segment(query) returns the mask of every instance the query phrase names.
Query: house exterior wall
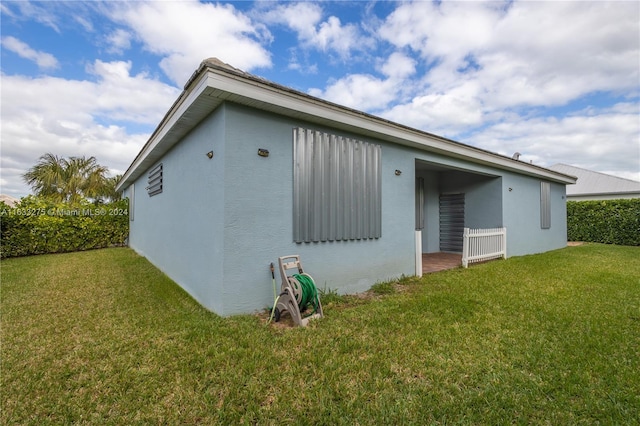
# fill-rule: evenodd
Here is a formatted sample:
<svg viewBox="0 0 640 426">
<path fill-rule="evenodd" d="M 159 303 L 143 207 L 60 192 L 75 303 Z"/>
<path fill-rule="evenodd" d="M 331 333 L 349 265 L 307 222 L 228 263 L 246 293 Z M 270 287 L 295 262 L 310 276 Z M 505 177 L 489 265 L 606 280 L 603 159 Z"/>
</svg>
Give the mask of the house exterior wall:
<svg viewBox="0 0 640 426">
<path fill-rule="evenodd" d="M 203 305 L 216 312 L 223 312 L 222 300 L 218 295 L 223 292 L 223 269 L 224 249 L 222 237 L 224 214 L 224 110 L 219 108 L 192 131 L 157 163 L 163 162 L 163 193 L 150 197 L 145 189 L 147 185 L 147 171 L 135 183 L 134 219 L 130 224 L 130 246 L 158 267 Z M 207 158 L 206 153 L 213 150 L 215 155 L 212 159 Z"/>
<path fill-rule="evenodd" d="M 441 172 L 441 193 L 465 193 L 465 227 L 472 228 L 496 228 L 502 226 L 502 195 L 500 178 L 457 171 Z"/>
<path fill-rule="evenodd" d="M 348 293 L 364 291 L 376 282 L 414 273 L 414 211 L 405 207 L 414 201 L 414 160 L 400 148 L 380 141 L 325 128 L 232 104 L 225 104 L 226 125 L 225 178 L 226 189 L 224 238 L 225 244 L 224 279 L 224 314 L 247 312 L 269 306 L 273 301 L 273 290 L 268 266 L 280 256 L 300 254 L 305 271 L 312 275 L 318 288 Z M 292 130 L 298 126 L 316 129 L 377 143 L 382 146 L 382 238 L 376 239 L 294 244 L 292 219 L 293 205 L 293 153 Z M 256 156 L 258 148 L 269 149 L 269 158 Z M 394 176 L 396 168 L 403 171 L 402 176 Z M 279 290 L 280 279 L 276 276 Z"/>
<path fill-rule="evenodd" d="M 439 185 L 440 180 L 439 178 L 440 172 L 434 171 L 421 171 L 419 177 L 424 177 L 424 198 L 425 202 L 424 211 L 424 227 L 422 231 L 422 251 L 425 253 L 439 252 L 439 196 L 440 192 Z"/>
<path fill-rule="evenodd" d="M 566 244 L 564 185 L 552 184 L 552 229 L 540 230 L 540 180 L 509 173 L 455 159 L 333 129 L 231 103 L 223 103 L 161 159 L 164 171 L 163 192 L 150 198 L 146 192 L 147 172 L 135 181 L 134 220 L 131 224 L 130 246 L 155 264 L 207 308 L 221 315 L 251 312 L 271 306 L 274 297 L 269 265 L 280 256 L 300 254 L 305 271 L 313 276 L 319 289 L 350 293 L 364 291 L 377 282 L 415 273 L 414 215 L 416 160 L 427 161 L 464 172 L 421 171 L 425 181 L 425 252 L 438 250 L 439 240 L 438 197 L 440 192 L 452 189 L 467 193 L 468 225 L 486 227 L 507 226 L 509 255 L 533 253 L 561 247 Z M 308 243 L 294 243 L 293 238 L 293 130 L 296 126 L 315 129 L 382 145 L 382 236 L 378 239 Z M 258 148 L 269 150 L 269 157 L 257 156 Z M 207 159 L 206 153 L 211 150 L 215 153 L 212 159 Z M 395 170 L 402 170 L 400 177 L 395 175 Z M 278 290 L 281 279 L 276 275 Z"/>
<path fill-rule="evenodd" d="M 465 193 L 465 226 L 472 228 L 490 228 L 506 226 L 507 230 L 507 248 L 509 256 L 531 254 L 566 247 L 566 188 L 563 184 L 551 183 L 551 229 L 542 229 L 540 225 L 540 179 L 509 172 L 496 170 L 486 166 L 467 163 L 457 159 L 429 153 L 416 152 L 415 156 L 418 160 L 452 169 L 445 171 L 421 171 L 418 175 L 425 178 L 425 226 L 422 233 L 424 253 L 439 251 L 438 197 L 440 193 Z"/>
<path fill-rule="evenodd" d="M 503 201 L 503 219 L 504 225 L 507 229 L 507 251 L 509 256 L 532 254 L 565 247 L 567 242 L 566 207 L 566 200 L 565 185 L 555 183 L 551 183 L 551 228 L 542 230 L 540 223 L 540 184 L 542 180 L 510 173 L 504 173 L 502 193 Z"/>
</svg>

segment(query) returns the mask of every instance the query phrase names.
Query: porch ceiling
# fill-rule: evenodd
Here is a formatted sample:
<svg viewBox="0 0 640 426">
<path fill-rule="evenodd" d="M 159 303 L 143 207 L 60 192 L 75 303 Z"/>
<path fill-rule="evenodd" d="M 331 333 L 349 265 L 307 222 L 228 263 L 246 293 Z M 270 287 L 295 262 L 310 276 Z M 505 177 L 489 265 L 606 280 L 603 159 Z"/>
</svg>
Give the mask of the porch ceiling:
<svg viewBox="0 0 640 426">
<path fill-rule="evenodd" d="M 420 160 L 416 160 L 415 164 L 416 172 L 436 171 L 439 172 L 452 172 L 452 171 L 465 173 L 468 174 L 478 175 L 490 177 L 498 177 L 501 175 L 494 173 L 489 173 L 472 170 L 460 167 L 451 166 L 449 165 L 431 162 Z"/>
</svg>

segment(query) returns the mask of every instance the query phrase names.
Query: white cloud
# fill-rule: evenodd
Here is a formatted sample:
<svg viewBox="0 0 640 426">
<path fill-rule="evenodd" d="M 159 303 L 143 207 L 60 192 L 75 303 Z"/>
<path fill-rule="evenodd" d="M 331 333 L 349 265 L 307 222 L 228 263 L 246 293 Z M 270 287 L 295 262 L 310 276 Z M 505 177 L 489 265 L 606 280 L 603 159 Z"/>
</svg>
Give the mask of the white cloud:
<svg viewBox="0 0 640 426">
<path fill-rule="evenodd" d="M 322 9 L 319 4 L 305 2 L 297 3 L 284 5 L 280 5 L 273 9 L 266 12 L 261 11 L 262 19 L 264 22 L 280 24 L 285 24 L 296 32 L 301 40 L 305 42 L 315 44 L 314 40 L 317 35 L 316 27 L 322 18 Z"/>
<path fill-rule="evenodd" d="M 148 51 L 163 57 L 160 63 L 162 69 L 177 85 L 183 85 L 203 59 L 216 57 L 246 71 L 256 68 L 271 66 L 270 54 L 260 43 L 270 39 L 270 35 L 263 26 L 254 23 L 245 15 L 229 4 L 205 4 L 194 1 L 182 1 L 178 2 L 145 2 L 113 3 L 112 19 L 128 26 L 129 31 L 134 33 Z"/>
<path fill-rule="evenodd" d="M 640 8 L 636 2 L 536 2 L 490 3 L 446 2 L 439 4 L 428 2 L 415 2 L 401 5 L 388 17 L 379 30 L 379 35 L 399 48 L 409 48 L 421 55 L 427 63 L 434 64 L 423 80 L 427 86 L 439 91 L 453 90 L 462 81 L 464 85 L 469 77 L 476 79 L 484 89 L 477 94 L 478 100 L 487 110 L 522 106 L 557 106 L 596 91 L 621 91 L 637 90 L 640 71 L 638 64 L 640 56 Z"/>
<path fill-rule="evenodd" d="M 351 24 L 342 26 L 340 19 L 334 16 L 330 16 L 327 21 L 321 23 L 314 37 L 309 41 L 313 44 L 317 45 L 321 50 L 325 51 L 331 49 L 337 52 L 344 58 L 348 57 L 352 49 L 362 47 L 358 44 L 362 41 L 367 45 L 367 40 L 363 39 L 359 34 L 357 27 Z"/>
<path fill-rule="evenodd" d="M 331 16 L 322 22 L 323 10 L 319 4 L 302 2 L 290 4 L 280 5 L 268 11 L 261 10 L 258 16 L 266 23 L 285 25 L 296 32 L 303 48 L 313 48 L 325 52 L 335 52 L 343 59 L 348 59 L 353 52 L 373 47 L 374 41 L 363 34 L 358 26 L 354 24 L 343 24 L 337 16 Z"/>
<path fill-rule="evenodd" d="M 379 35 L 406 53 L 397 52 L 377 68 L 387 78 L 380 78 L 367 74 L 352 74 L 330 82 L 324 90 L 314 89 L 309 93 L 349 106 L 370 111 L 387 108 L 377 113 L 385 118 L 510 156 L 515 152 L 522 152 L 521 159 L 545 166 L 563 162 L 623 176 L 634 175 L 640 164 L 640 113 L 637 101 L 621 103 L 610 108 L 589 108 L 557 117 L 537 117 L 545 106 L 561 106 L 597 93 L 609 93 L 614 98 L 627 94 L 632 101 L 638 96 L 640 76 L 640 8 L 637 3 L 561 3 L 517 2 L 511 4 L 446 2 L 440 3 L 416 2 L 401 5 L 379 26 Z M 418 52 L 425 70 L 423 75 L 417 74 L 417 62 L 408 55 L 408 51 Z"/>
<path fill-rule="evenodd" d="M 4 48 L 15 53 L 21 57 L 35 62 L 40 69 L 56 69 L 59 65 L 57 59 L 52 55 L 48 53 L 35 50 L 25 43 L 12 36 L 2 37 L 2 44 Z"/>
<path fill-rule="evenodd" d="M 179 90 L 150 78 L 146 74 L 130 75 L 131 62 L 104 62 L 97 60 L 88 68 L 95 81 L 65 79 L 46 76 L 36 78 L 2 75 L 2 132 L 0 141 L 2 148 L 1 162 L 3 185 L 2 191 L 14 195 L 25 195 L 29 191 L 22 181 L 21 174 L 34 164 L 43 153 L 50 152 L 63 156 L 96 156 L 100 163 L 109 167 L 114 174 L 123 172 L 141 148 L 150 133 L 179 94 Z M 139 129 L 138 133 L 127 129 L 128 125 Z"/>
<path fill-rule="evenodd" d="M 14 18 L 16 17 L 12 10 L 4 3 L 0 3 L 0 12 L 1 14 L 9 17 Z"/>
<path fill-rule="evenodd" d="M 409 77 L 416 72 L 416 61 L 412 58 L 400 52 L 394 52 L 389 57 L 380 67 L 380 71 L 385 75 L 391 78 L 404 78 Z"/>
<path fill-rule="evenodd" d="M 377 68 L 388 78 L 383 79 L 367 74 L 352 74 L 334 81 L 324 90 L 313 88 L 309 90 L 310 94 L 339 104 L 366 111 L 383 109 L 392 101 L 402 97 L 402 93 L 410 88 L 403 79 L 409 76 L 415 72 L 415 61 L 401 53 L 395 52 Z"/>
<path fill-rule="evenodd" d="M 456 137 L 462 129 L 482 125 L 484 118 L 482 107 L 476 95 L 480 89 L 476 82 L 470 81 L 446 92 L 434 92 L 414 97 L 410 102 L 397 105 L 382 113 L 382 116 L 392 121 L 398 122 L 433 133 L 452 138 Z"/>
<path fill-rule="evenodd" d="M 571 2 L 551 2 L 542 7 L 534 3 L 516 3 L 497 25 L 491 47 L 479 56 L 478 60 L 484 68 L 478 73 L 483 85 L 492 88 L 485 97 L 488 103 L 497 107 L 520 105 L 541 105 L 545 106 L 562 105 L 572 100 L 597 91 L 607 91 L 622 92 L 637 89 L 640 73 L 639 63 L 640 57 L 640 11 L 637 3 Z"/>
<path fill-rule="evenodd" d="M 302 74 L 308 74 L 306 75 L 316 74 L 318 71 L 318 65 L 314 63 L 315 64 L 309 64 L 309 60 L 308 55 L 303 53 L 302 62 L 298 57 L 298 53 L 296 48 L 290 48 L 289 51 L 290 58 L 287 67 L 288 69 L 300 72 Z"/>
<path fill-rule="evenodd" d="M 515 152 L 522 153 L 521 160 L 530 161 L 543 166 L 549 166 L 560 162 L 602 172 L 638 170 L 640 159 L 640 125 L 638 104 L 623 103 L 601 110 L 590 108 L 563 118 L 550 117 L 525 119 L 517 116 L 503 122 L 492 125 L 469 137 L 465 142 L 496 152 L 510 156 Z"/>
<path fill-rule="evenodd" d="M 107 50 L 111 53 L 122 54 L 131 47 L 131 40 L 132 36 L 130 32 L 129 32 L 120 28 L 115 30 L 106 37 L 106 40 L 109 46 Z"/>
<path fill-rule="evenodd" d="M 88 71 L 98 78 L 91 110 L 100 115 L 104 115 L 114 120 L 156 125 L 178 95 L 178 90 L 161 82 L 150 78 L 147 74 L 143 73 L 134 76 L 130 75 L 131 61 L 125 62 L 121 61 L 107 62 L 96 60 L 92 66 L 88 67 Z"/>
<path fill-rule="evenodd" d="M 312 89 L 308 92 L 313 96 L 320 97 L 339 104 L 362 110 L 373 110 L 385 107 L 388 103 L 394 99 L 395 95 L 393 88 L 394 83 L 390 80 L 382 80 L 370 75 L 360 74 L 350 75 L 334 82 L 323 91 L 318 89 Z"/>
<path fill-rule="evenodd" d="M 78 15 L 74 15 L 74 21 L 81 25 L 86 32 L 94 32 L 94 28 L 93 24 L 90 19 L 84 16 Z"/>
<path fill-rule="evenodd" d="M 635 2 L 512 2 L 508 3 L 430 2 L 416 2 L 401 4 L 379 27 L 378 35 L 398 48 L 418 53 L 426 70 L 412 85 L 416 90 L 410 100 L 391 102 L 388 110 L 380 113 L 386 118 L 511 156 L 516 150 L 523 154 L 521 159 L 543 165 L 564 162 L 595 170 L 635 174 L 640 164 L 640 113 L 637 101 L 640 85 L 640 5 Z M 557 117 L 539 117 L 546 107 L 564 106 L 598 93 L 631 100 L 608 109 L 591 108 Z"/>
<path fill-rule="evenodd" d="M 133 62 L 139 46 L 157 57 L 161 68 L 178 86 L 182 86 L 203 59 L 213 56 L 247 71 L 272 65 L 272 56 L 289 57 L 289 67 L 307 74 L 305 82 L 294 84 L 303 91 L 311 78 L 325 78 L 326 87 L 310 89 L 309 93 L 345 105 L 375 113 L 392 120 L 511 156 L 517 150 L 523 160 L 546 166 L 560 161 L 621 176 L 635 173 L 640 163 L 638 98 L 640 91 L 640 4 L 633 2 L 434 2 L 398 3 L 378 9 L 369 3 L 360 23 L 339 13 L 330 17 L 322 3 L 257 3 L 251 12 L 242 12 L 230 4 L 202 3 L 191 0 L 176 2 L 43 3 L 17 2 L 0 4 L 2 15 L 13 23 L 32 20 L 63 34 L 84 31 L 109 53 L 130 55 Z M 2 75 L 2 185 L 15 190 L 20 175 L 47 150 L 60 155 L 96 155 L 99 161 L 122 173 L 179 92 L 144 73 L 132 75 L 132 61 L 104 62 L 96 59 L 86 69 L 92 80 L 68 80 L 50 77 L 32 78 Z M 56 57 L 32 48 L 15 35 L 2 38 L 3 48 L 33 61 L 44 70 L 58 67 Z M 611 108 L 593 107 L 570 113 L 569 106 L 597 93 L 624 101 Z M 349 68 L 329 78 L 323 63 L 337 58 Z M 295 34 L 275 42 L 266 24 L 287 27 Z M 95 19 L 95 13 L 105 14 L 114 22 L 106 22 L 107 32 L 100 32 L 104 19 Z M 371 11 L 392 8 L 396 10 L 381 20 Z M 551 112 L 558 118 L 544 116 L 546 106 L 563 107 Z"/>
<path fill-rule="evenodd" d="M 379 35 L 398 47 L 409 47 L 420 54 L 429 61 L 438 60 L 443 61 L 445 66 L 454 68 L 460 64 L 469 51 L 474 51 L 486 45 L 491 39 L 495 24 L 499 16 L 500 12 L 495 3 L 463 2 L 444 2 L 437 4 L 430 2 L 415 2 L 401 5 L 391 14 L 387 18 L 379 30 Z"/>
<path fill-rule="evenodd" d="M 54 11 L 51 10 L 50 4 L 39 2 L 25 1 L 7 2 L 2 2 L 2 12 L 16 20 L 33 20 L 51 28 L 58 33 L 60 33 L 59 20 Z M 73 5 L 77 8 L 77 3 Z"/>
</svg>

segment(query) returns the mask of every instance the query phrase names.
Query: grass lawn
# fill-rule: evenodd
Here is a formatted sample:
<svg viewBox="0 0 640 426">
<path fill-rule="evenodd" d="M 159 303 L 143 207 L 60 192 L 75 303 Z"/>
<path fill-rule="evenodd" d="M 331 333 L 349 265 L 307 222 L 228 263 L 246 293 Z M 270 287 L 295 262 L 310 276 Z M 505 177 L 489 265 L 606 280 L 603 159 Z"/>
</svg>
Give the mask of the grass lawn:
<svg viewBox="0 0 640 426">
<path fill-rule="evenodd" d="M 377 296 L 364 298 L 328 295 L 323 300 L 325 318 L 304 329 L 266 326 L 260 316 L 219 317 L 203 309 L 170 280 L 131 250 L 124 248 L 3 260 L 1 264 L 1 420 L 3 424 L 55 424 L 78 423 L 113 424 L 446 424 L 637 424 L 640 417 L 640 248 L 589 244 L 539 255 L 518 257 L 401 281 L 374 286 Z"/>
</svg>

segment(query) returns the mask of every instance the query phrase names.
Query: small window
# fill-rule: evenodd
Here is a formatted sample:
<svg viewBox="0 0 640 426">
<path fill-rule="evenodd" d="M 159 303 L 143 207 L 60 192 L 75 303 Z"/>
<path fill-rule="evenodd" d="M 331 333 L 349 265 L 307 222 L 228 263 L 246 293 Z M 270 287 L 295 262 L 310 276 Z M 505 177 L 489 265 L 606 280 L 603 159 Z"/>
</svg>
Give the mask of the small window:
<svg viewBox="0 0 640 426">
<path fill-rule="evenodd" d="M 293 238 L 296 243 L 309 242 L 372 239 L 381 238 L 381 146 L 357 140 L 308 129 L 296 128 L 293 133 L 294 170 L 293 207 Z"/>
<path fill-rule="evenodd" d="M 541 229 L 550 229 L 551 225 L 551 186 L 549 182 L 541 182 L 540 193 L 541 220 Z"/>
<path fill-rule="evenodd" d="M 163 165 L 164 164 L 160 163 L 149 171 L 148 178 L 148 183 L 147 190 L 149 196 L 153 196 L 162 193 L 163 189 Z"/>
</svg>

